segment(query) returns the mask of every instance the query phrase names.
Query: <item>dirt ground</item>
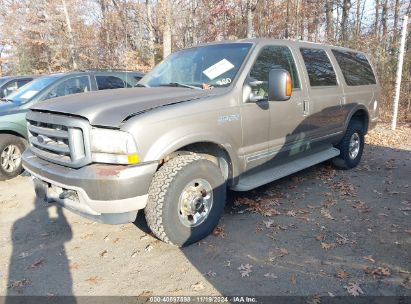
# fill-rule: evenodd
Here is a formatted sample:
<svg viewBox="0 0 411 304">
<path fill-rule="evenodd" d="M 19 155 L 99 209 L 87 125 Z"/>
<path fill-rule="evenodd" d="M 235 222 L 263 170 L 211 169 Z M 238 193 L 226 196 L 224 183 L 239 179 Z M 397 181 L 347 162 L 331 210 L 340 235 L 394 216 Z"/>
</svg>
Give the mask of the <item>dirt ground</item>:
<svg viewBox="0 0 411 304">
<path fill-rule="evenodd" d="M 112 226 L 94 223 L 55 206 L 36 202 L 30 178 L 22 176 L 0 184 L 0 295 L 156 295 L 304 295 L 333 296 L 353 294 L 411 296 L 411 142 L 400 136 L 400 142 L 390 142 L 391 135 L 387 130 L 384 138 L 370 137 L 360 165 L 355 169 L 348 171 L 336 171 L 327 163 L 313 167 L 250 192 L 240 193 L 230 192 L 224 216 L 214 234 L 197 244 L 181 249 L 164 244 L 151 236 L 141 213 L 134 224 Z M 409 126 L 404 132 L 405 136 L 411 133 Z"/>
</svg>

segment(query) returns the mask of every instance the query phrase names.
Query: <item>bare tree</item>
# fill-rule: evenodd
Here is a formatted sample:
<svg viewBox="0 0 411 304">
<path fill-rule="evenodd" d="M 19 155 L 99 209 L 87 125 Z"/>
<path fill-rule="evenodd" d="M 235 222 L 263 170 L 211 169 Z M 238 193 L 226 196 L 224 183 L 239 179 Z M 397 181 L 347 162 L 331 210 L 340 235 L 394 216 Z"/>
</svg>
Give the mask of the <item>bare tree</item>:
<svg viewBox="0 0 411 304">
<path fill-rule="evenodd" d="M 343 0 L 342 12 L 341 23 L 341 36 L 343 45 L 346 45 L 348 41 L 348 29 L 349 13 L 351 6 L 351 0 Z"/>
<path fill-rule="evenodd" d="M 326 26 L 327 40 L 332 40 L 334 36 L 333 14 L 333 0 L 326 0 L 325 8 L 326 12 Z"/>
</svg>

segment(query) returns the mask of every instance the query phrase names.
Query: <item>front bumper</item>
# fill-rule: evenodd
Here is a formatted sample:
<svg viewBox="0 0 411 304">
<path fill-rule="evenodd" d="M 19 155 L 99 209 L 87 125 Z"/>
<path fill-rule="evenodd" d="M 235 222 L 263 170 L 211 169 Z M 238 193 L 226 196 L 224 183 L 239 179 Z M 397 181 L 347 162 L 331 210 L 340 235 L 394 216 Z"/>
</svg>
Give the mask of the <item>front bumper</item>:
<svg viewBox="0 0 411 304">
<path fill-rule="evenodd" d="M 93 164 L 77 169 L 70 168 L 48 162 L 38 157 L 28 149 L 23 154 L 23 166 L 34 178 L 37 196 L 41 196 L 48 201 L 55 202 L 74 212 L 97 221 L 110 224 L 116 224 L 134 221 L 138 210 L 145 208 L 148 195 L 148 189 L 158 164 L 156 162 L 131 166 Z"/>
</svg>

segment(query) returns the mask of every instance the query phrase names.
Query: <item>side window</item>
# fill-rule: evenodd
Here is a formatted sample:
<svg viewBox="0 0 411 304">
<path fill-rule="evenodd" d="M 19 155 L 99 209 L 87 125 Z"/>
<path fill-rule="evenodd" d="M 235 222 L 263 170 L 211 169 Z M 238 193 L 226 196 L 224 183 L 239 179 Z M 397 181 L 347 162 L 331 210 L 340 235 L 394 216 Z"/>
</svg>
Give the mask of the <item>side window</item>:
<svg viewBox="0 0 411 304">
<path fill-rule="evenodd" d="M 253 88 L 253 93 L 259 96 L 268 97 L 268 79 L 269 73 L 271 69 L 283 69 L 287 70 L 290 74 L 292 78 L 293 88 L 299 88 L 300 86 L 297 72 L 295 64 L 291 52 L 288 47 L 280 46 L 269 46 L 262 49 L 250 72 L 251 81 L 261 81 L 264 83 Z"/>
<path fill-rule="evenodd" d="M 1 95 L 0 97 L 4 97 L 10 94 L 16 90 L 17 90 L 18 86 L 18 85 L 17 81 L 11 81 L 4 86 L 2 90 Z"/>
<path fill-rule="evenodd" d="M 48 94 L 45 99 L 56 98 L 54 97 L 64 96 L 72 94 L 81 93 L 90 91 L 90 87 L 89 78 L 88 76 L 79 76 L 81 77 L 76 77 L 68 79 L 64 81 L 51 90 Z"/>
<path fill-rule="evenodd" d="M 348 86 L 354 86 L 375 84 L 376 80 L 374 74 L 370 65 L 367 59 L 364 54 L 354 52 L 339 50 L 332 50 L 333 53 L 340 67 L 345 80 Z"/>
<path fill-rule="evenodd" d="M 28 83 L 32 81 L 32 79 L 21 79 L 23 80 L 18 80 L 17 83 L 18 88 L 19 88 Z"/>
<path fill-rule="evenodd" d="M 123 88 L 125 87 L 125 85 L 124 81 L 120 78 L 113 76 L 95 75 L 97 76 L 95 76 L 98 88 L 100 90 L 112 89 Z"/>
<path fill-rule="evenodd" d="M 321 49 L 300 48 L 301 53 L 304 60 L 308 75 L 311 87 L 318 86 L 333 86 L 337 85 L 336 76 L 332 65 L 325 51 Z"/>
</svg>

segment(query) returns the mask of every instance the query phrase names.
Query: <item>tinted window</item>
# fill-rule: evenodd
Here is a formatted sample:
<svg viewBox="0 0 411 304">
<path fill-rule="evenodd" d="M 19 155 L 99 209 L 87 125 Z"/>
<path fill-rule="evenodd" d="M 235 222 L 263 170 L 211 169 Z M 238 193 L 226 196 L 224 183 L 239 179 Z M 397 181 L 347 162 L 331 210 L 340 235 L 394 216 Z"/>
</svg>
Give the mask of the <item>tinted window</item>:
<svg viewBox="0 0 411 304">
<path fill-rule="evenodd" d="M 337 84 L 336 76 L 331 63 L 325 51 L 321 49 L 300 48 L 300 50 L 305 63 L 311 86 L 333 86 Z"/>
<path fill-rule="evenodd" d="M 299 88 L 299 82 L 295 65 L 292 55 L 290 51 L 287 47 L 277 46 L 270 46 L 264 48 L 259 55 L 250 73 L 250 77 L 255 80 L 262 81 L 268 81 L 268 77 L 270 69 L 284 69 L 288 71 L 291 75 L 293 84 L 293 88 Z"/>
<path fill-rule="evenodd" d="M 87 76 L 79 76 L 81 77 L 76 77 L 65 80 L 50 91 L 45 98 L 46 99 L 54 98 L 56 97 L 69 95 L 73 94 L 86 92 L 90 91 L 89 77 Z"/>
<path fill-rule="evenodd" d="M 19 88 L 28 83 L 33 80 L 31 79 L 20 79 L 22 80 L 18 80 L 18 86 Z"/>
<path fill-rule="evenodd" d="M 340 67 L 347 85 L 352 86 L 364 85 L 375 84 L 376 80 L 374 74 L 370 65 L 364 54 L 353 52 L 348 51 L 332 50 L 333 53 Z"/>
<path fill-rule="evenodd" d="M 290 51 L 287 47 L 279 46 L 269 46 L 262 49 L 250 72 L 250 81 L 262 81 L 263 83 L 253 87 L 253 93 L 258 96 L 268 97 L 268 79 L 269 73 L 271 69 L 284 69 L 288 71 L 291 75 L 293 84 L 293 88 L 299 88 L 299 83 L 298 76 L 294 61 L 292 55 Z"/>
<path fill-rule="evenodd" d="M 96 80 L 99 91 L 100 90 L 112 89 L 123 88 L 125 87 L 125 84 L 123 80 L 117 77 L 113 76 L 109 76 L 99 75 L 100 76 L 96 76 Z"/>
</svg>

